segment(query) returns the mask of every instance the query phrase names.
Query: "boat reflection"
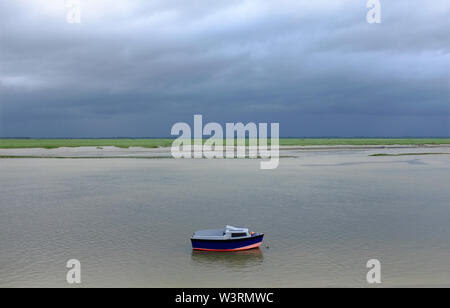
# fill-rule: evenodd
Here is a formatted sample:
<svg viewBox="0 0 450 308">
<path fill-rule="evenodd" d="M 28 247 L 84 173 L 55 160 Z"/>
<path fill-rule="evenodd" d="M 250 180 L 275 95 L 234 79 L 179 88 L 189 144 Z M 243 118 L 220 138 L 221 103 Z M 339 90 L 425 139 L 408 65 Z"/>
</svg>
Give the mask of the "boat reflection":
<svg viewBox="0 0 450 308">
<path fill-rule="evenodd" d="M 220 252 L 206 251 L 192 250 L 192 261 L 198 265 L 206 266 L 204 265 L 213 266 L 217 265 L 220 266 L 232 267 L 253 266 L 258 265 L 262 263 L 264 259 L 261 249 L 257 248 L 255 249 L 232 252 Z"/>
</svg>

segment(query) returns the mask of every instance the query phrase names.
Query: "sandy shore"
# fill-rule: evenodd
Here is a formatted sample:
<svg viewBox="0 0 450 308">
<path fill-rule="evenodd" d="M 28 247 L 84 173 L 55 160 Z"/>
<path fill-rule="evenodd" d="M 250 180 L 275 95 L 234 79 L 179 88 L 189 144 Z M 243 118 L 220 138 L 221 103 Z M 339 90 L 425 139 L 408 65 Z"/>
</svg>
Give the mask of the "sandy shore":
<svg viewBox="0 0 450 308">
<path fill-rule="evenodd" d="M 103 158 L 124 158 L 128 157 L 145 158 L 168 158 L 172 157 L 170 148 L 150 148 L 132 147 L 124 149 L 111 146 L 105 147 L 64 147 L 53 149 L 32 148 L 18 149 L 0 149 L 0 158 L 21 157 L 37 157 L 50 158 L 54 157 L 63 158 Z M 450 145 L 425 145 L 421 146 L 413 145 L 386 145 L 382 146 L 378 145 L 354 146 L 348 145 L 342 146 L 339 145 L 335 146 L 280 146 L 280 156 L 298 157 L 304 153 L 317 151 L 321 152 L 346 151 L 367 151 L 367 155 L 374 154 L 386 154 L 417 153 L 423 152 L 432 153 L 450 153 Z"/>
</svg>

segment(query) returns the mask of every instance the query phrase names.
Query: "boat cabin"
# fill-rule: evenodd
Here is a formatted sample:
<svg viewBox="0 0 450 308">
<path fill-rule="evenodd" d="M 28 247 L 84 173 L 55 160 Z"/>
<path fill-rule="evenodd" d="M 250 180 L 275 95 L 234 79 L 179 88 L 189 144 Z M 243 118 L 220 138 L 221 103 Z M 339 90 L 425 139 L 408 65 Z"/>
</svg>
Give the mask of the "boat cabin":
<svg viewBox="0 0 450 308">
<path fill-rule="evenodd" d="M 225 240 L 241 238 L 250 237 L 251 235 L 247 228 L 237 227 L 227 225 L 224 229 L 214 229 L 197 231 L 193 234 L 192 239 L 198 239 Z"/>
</svg>

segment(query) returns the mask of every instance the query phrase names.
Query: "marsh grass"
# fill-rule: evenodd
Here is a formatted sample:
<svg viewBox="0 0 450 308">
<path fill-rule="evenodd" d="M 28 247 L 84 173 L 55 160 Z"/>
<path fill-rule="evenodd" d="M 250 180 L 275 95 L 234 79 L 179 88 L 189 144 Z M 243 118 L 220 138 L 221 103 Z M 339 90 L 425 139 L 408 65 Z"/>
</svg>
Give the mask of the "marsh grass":
<svg viewBox="0 0 450 308">
<path fill-rule="evenodd" d="M 400 153 L 396 154 L 382 153 L 377 153 L 379 154 L 374 154 L 368 155 L 374 157 L 392 156 L 410 156 L 427 155 L 450 155 L 450 153 Z"/>
<path fill-rule="evenodd" d="M 82 156 L 78 157 L 62 156 L 47 156 L 25 155 L 0 155 L 0 159 L 76 159 L 130 159 L 172 159 L 172 157 L 170 156 Z"/>
</svg>

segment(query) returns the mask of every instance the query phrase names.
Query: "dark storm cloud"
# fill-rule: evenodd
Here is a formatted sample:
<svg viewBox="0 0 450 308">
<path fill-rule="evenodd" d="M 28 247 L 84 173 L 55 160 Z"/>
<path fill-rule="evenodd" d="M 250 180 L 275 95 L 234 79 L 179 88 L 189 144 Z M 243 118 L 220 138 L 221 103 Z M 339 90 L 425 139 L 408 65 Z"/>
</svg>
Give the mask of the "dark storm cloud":
<svg viewBox="0 0 450 308">
<path fill-rule="evenodd" d="M 255 121 L 280 122 L 281 134 L 287 136 L 364 136 L 449 135 L 450 97 L 449 91 L 450 72 L 450 4 L 446 1 L 382 1 L 382 24 L 369 24 L 365 21 L 366 1 L 277 1 L 273 0 L 225 1 L 192 0 L 182 1 L 82 1 L 82 24 L 66 24 L 64 1 L 20 1 L 0 4 L 0 136 L 71 136 L 75 137 L 116 136 L 167 136 L 173 123 L 177 121 L 191 121 L 194 113 L 204 114 L 207 121 Z"/>
</svg>

